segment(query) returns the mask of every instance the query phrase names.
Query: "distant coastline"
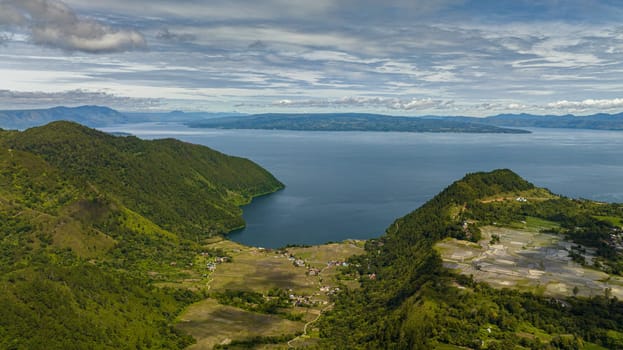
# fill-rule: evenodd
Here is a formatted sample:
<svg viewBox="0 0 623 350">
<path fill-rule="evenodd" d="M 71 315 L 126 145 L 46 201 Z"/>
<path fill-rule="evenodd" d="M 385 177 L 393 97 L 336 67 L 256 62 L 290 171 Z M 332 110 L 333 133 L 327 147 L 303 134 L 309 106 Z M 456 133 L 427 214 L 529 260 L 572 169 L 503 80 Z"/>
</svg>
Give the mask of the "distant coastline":
<svg viewBox="0 0 623 350">
<path fill-rule="evenodd" d="M 526 128 L 554 128 L 623 131 L 623 113 L 613 114 L 603 113 L 583 116 L 565 115 L 502 114 L 484 117 L 448 116 L 398 116 L 364 113 L 287 113 L 243 114 L 235 112 L 185 112 L 181 111 L 161 112 L 121 112 L 104 106 L 81 106 L 77 107 L 56 107 L 44 109 L 18 110 L 0 110 L 0 128 L 22 130 L 60 120 L 77 122 L 86 126 L 98 128 L 114 125 L 132 124 L 150 122 L 180 123 L 193 128 L 288 130 L 297 131 L 378 131 L 452 133 L 500 133 L 513 134 L 530 133 Z"/>
<path fill-rule="evenodd" d="M 186 123 L 187 126 L 195 128 L 247 129 L 310 131 L 362 131 L 395 132 L 470 133 L 497 133 L 520 134 L 530 133 L 530 131 L 483 124 L 472 120 L 455 120 L 440 118 L 398 117 L 373 114 L 365 114 L 347 113 L 345 114 L 265 114 L 235 117 L 217 118 Z"/>
</svg>

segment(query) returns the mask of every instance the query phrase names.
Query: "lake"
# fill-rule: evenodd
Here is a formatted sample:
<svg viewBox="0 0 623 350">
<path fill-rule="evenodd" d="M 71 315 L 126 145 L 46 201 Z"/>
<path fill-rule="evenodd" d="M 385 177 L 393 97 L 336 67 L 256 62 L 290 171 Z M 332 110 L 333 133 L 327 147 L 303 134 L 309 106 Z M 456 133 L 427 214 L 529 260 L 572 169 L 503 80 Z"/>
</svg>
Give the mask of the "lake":
<svg viewBox="0 0 623 350">
<path fill-rule="evenodd" d="M 312 132 L 296 131 L 191 129 L 182 125 L 149 123 L 115 126 L 103 130 L 128 132 L 145 139 L 171 137 L 208 146 L 228 154 L 249 158 L 267 169 L 287 186 L 283 191 L 256 199 L 243 209 L 247 227 L 228 236 L 233 240 L 248 245 L 274 248 L 290 244 L 316 244 L 353 238 L 364 239 L 380 236 L 393 221 L 420 206 L 454 181 L 471 172 L 509 168 L 536 185 L 566 196 L 613 202 L 623 202 L 623 132 L 550 129 L 530 129 L 533 134 L 484 134 L 361 132 Z"/>
</svg>

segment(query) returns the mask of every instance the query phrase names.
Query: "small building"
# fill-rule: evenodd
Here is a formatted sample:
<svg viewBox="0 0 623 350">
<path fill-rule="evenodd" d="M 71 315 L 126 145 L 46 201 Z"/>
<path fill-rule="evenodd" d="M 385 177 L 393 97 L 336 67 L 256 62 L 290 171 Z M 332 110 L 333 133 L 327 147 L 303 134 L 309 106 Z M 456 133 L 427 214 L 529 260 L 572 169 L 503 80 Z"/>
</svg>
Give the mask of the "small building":
<svg viewBox="0 0 623 350">
<path fill-rule="evenodd" d="M 320 271 L 319 269 L 315 268 L 309 268 L 307 274 L 310 276 L 315 276 L 319 275 Z"/>
</svg>

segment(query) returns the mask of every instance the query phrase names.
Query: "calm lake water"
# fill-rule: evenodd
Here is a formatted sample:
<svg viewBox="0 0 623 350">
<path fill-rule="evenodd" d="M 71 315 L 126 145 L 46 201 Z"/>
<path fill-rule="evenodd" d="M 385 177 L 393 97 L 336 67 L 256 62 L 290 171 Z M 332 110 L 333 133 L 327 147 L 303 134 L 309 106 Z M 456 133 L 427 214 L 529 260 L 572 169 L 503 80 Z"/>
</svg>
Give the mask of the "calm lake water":
<svg viewBox="0 0 623 350">
<path fill-rule="evenodd" d="M 366 239 L 380 236 L 393 221 L 415 209 L 453 182 L 469 172 L 484 171 L 508 167 L 536 185 L 570 197 L 579 197 L 612 202 L 623 202 L 623 132 L 549 129 L 530 129 L 533 134 L 465 134 L 353 132 L 309 132 L 287 131 L 190 129 L 180 125 L 150 123 L 118 126 L 104 129 L 108 131 L 124 131 L 146 139 L 170 137 L 205 145 L 225 153 L 248 158 L 265 167 L 287 186 L 285 190 L 255 200 L 243 209 L 247 228 L 229 235 L 231 239 L 251 246 L 278 247 L 288 244 L 315 244 L 352 238 Z"/>
</svg>

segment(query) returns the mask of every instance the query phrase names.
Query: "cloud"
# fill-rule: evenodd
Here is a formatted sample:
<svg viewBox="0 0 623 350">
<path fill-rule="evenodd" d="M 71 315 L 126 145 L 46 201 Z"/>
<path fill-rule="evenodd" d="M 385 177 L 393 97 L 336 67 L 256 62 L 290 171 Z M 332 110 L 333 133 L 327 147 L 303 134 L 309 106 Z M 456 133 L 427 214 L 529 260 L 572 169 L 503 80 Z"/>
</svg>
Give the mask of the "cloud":
<svg viewBox="0 0 623 350">
<path fill-rule="evenodd" d="M 19 25 L 25 21 L 23 14 L 14 7 L 7 3 L 3 1 L 4 2 L 0 2 L 0 25 Z"/>
<path fill-rule="evenodd" d="M 441 100 L 429 98 L 404 98 L 384 97 L 350 96 L 333 99 L 302 99 L 298 100 L 288 99 L 277 100 L 272 103 L 270 107 L 281 108 L 285 107 L 294 108 L 361 108 L 375 110 L 415 111 L 439 114 L 458 112 L 468 115 L 483 116 L 483 113 L 488 114 L 514 112 L 512 113 L 526 112 L 539 114 L 558 109 L 559 113 L 582 112 L 596 113 L 604 110 L 623 109 L 623 98 L 607 99 L 588 99 L 581 101 L 571 101 L 563 100 L 554 102 L 538 104 L 526 104 L 518 102 L 491 101 L 474 104 L 465 101 L 459 102 L 452 100 Z"/>
<path fill-rule="evenodd" d="M 161 99 L 145 98 L 134 98 L 116 95 L 100 91 L 90 91 L 78 89 L 74 90 L 55 92 L 19 91 L 9 90 L 0 90 L 0 108 L 5 109 L 22 109 L 52 107 L 62 105 L 66 106 L 95 105 L 103 105 L 124 110 L 141 110 L 159 107 L 162 103 Z"/>
<path fill-rule="evenodd" d="M 79 51 L 91 53 L 117 52 L 146 47 L 144 36 L 136 31 L 123 29 L 115 28 L 94 20 L 77 16 L 70 8 L 60 1 L 52 0 L 0 0 L 0 25 L 14 30 L 19 29 L 24 30 L 30 34 L 31 41 L 39 45 L 54 47 L 69 51 Z"/>
<path fill-rule="evenodd" d="M 618 109 L 623 108 L 623 98 L 616 98 L 612 99 L 587 99 L 580 101 L 574 101 L 562 100 L 554 102 L 548 103 L 546 107 L 554 109 L 580 110 L 593 109 L 597 110 L 604 109 Z"/>
<path fill-rule="evenodd" d="M 159 32 L 156 37 L 159 39 L 167 41 L 180 42 L 186 42 L 193 41 L 197 38 L 194 34 L 186 33 L 176 33 L 170 32 L 168 28 L 165 28 Z"/>
<path fill-rule="evenodd" d="M 250 44 L 249 43 L 248 49 L 254 51 L 263 51 L 267 49 L 269 47 L 264 42 L 260 40 L 257 40 Z"/>
<path fill-rule="evenodd" d="M 378 97 L 356 96 L 348 96 L 336 99 L 320 99 L 294 100 L 284 99 L 272 102 L 272 106 L 277 107 L 308 107 L 331 108 L 341 107 L 350 108 L 354 107 L 377 108 L 383 108 L 395 110 L 402 110 L 406 111 L 444 108 L 450 106 L 455 102 L 451 101 L 435 100 L 430 98 L 416 99 L 418 98 L 404 99 L 398 98 Z"/>
</svg>

